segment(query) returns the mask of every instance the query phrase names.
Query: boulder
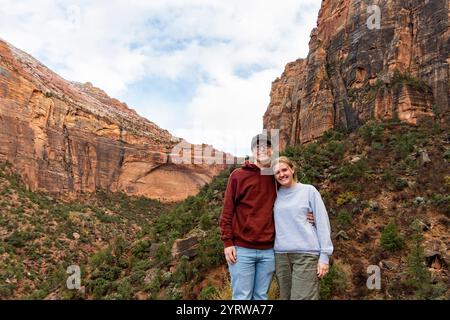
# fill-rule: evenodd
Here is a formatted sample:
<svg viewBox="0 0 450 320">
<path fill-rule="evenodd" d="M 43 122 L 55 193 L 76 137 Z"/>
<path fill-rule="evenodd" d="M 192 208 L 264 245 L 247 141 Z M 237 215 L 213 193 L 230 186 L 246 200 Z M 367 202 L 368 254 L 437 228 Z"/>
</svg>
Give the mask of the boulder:
<svg viewBox="0 0 450 320">
<path fill-rule="evenodd" d="M 389 270 L 393 270 L 397 268 L 398 266 L 398 264 L 392 261 L 386 260 L 381 260 L 379 264 L 380 267 Z"/>
<path fill-rule="evenodd" d="M 349 240 L 350 238 L 345 231 L 341 230 L 335 235 L 335 239 L 338 239 Z"/>
<path fill-rule="evenodd" d="M 196 235 L 192 236 L 191 236 L 181 239 L 177 239 L 174 243 L 171 250 L 172 258 L 174 259 L 178 259 L 183 256 L 188 256 L 186 257 L 191 258 L 197 255 L 197 248 L 199 240 L 199 237 Z"/>
</svg>

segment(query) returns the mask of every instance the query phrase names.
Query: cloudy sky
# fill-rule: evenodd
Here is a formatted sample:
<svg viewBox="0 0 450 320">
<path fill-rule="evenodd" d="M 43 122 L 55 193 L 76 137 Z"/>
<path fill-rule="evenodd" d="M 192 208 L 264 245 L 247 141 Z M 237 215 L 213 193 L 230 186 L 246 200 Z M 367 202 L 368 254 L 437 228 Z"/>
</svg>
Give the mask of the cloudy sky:
<svg viewBox="0 0 450 320">
<path fill-rule="evenodd" d="M 30 1 L 0 0 L 0 37 L 17 47 L 29 53 L 66 79 L 82 82 L 91 82 L 113 97 L 125 102 L 140 114 L 173 134 L 194 143 L 208 143 L 219 149 L 241 156 L 249 153 L 249 141 L 254 134 L 262 130 L 262 117 L 268 105 L 271 82 L 281 74 L 286 63 L 307 55 L 310 31 L 315 27 L 321 0 L 113 0 L 79 1 L 36 0 Z"/>
</svg>

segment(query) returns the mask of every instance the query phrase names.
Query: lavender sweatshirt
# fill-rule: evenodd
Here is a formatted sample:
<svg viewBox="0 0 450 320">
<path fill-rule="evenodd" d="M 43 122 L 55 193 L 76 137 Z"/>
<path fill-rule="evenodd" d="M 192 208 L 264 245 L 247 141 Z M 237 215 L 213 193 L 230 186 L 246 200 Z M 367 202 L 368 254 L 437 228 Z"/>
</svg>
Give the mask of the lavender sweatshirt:
<svg viewBox="0 0 450 320">
<path fill-rule="evenodd" d="M 330 235 L 330 225 L 326 209 L 320 194 L 314 186 L 300 183 L 296 183 L 291 188 L 280 188 L 277 193 L 274 209 L 275 230 L 276 230 L 274 249 L 276 253 L 284 253 L 288 252 L 301 253 L 309 253 L 319 255 L 319 262 L 328 263 L 329 257 L 333 251 L 333 246 Z M 308 212 L 313 212 L 315 221 L 315 227 L 306 220 Z"/>
</svg>

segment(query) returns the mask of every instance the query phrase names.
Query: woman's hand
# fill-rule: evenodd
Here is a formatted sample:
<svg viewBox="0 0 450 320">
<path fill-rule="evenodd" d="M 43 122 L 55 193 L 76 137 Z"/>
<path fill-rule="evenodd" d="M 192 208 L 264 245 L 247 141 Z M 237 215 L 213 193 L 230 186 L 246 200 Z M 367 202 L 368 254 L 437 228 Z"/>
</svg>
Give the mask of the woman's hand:
<svg viewBox="0 0 450 320">
<path fill-rule="evenodd" d="M 320 262 L 319 262 L 317 266 L 317 274 L 319 278 L 322 278 L 328 273 L 329 269 L 329 264 L 324 263 Z"/>
</svg>

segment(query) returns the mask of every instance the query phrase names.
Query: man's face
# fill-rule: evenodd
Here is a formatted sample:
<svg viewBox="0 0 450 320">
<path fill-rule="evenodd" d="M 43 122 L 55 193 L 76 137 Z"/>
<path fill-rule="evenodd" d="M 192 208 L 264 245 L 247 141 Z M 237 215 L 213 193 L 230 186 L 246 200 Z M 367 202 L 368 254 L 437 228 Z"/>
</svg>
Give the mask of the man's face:
<svg viewBox="0 0 450 320">
<path fill-rule="evenodd" d="M 272 147 L 264 143 L 261 143 L 256 146 L 253 150 L 253 156 L 256 161 L 257 162 L 264 165 L 270 165 L 272 153 Z"/>
</svg>

